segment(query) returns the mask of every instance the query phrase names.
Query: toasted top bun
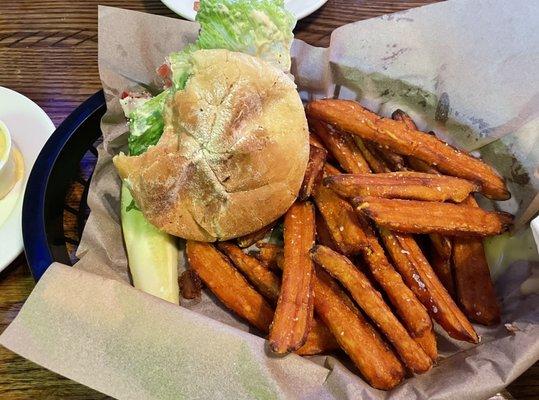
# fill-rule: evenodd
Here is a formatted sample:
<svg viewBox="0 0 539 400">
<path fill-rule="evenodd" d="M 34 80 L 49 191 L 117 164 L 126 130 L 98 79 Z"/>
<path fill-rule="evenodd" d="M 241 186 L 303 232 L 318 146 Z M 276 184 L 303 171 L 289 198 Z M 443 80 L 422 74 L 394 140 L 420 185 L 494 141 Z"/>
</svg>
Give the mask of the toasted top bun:
<svg viewBox="0 0 539 400">
<path fill-rule="evenodd" d="M 309 155 L 308 130 L 304 109 L 293 81 L 281 71 L 265 62 L 248 55 L 222 50 L 199 50 L 193 54 L 193 73 L 184 90 L 178 91 L 170 98 L 165 110 L 165 129 L 160 141 L 141 155 L 132 157 L 121 154 L 114 158 L 114 163 L 121 177 L 126 180 L 137 204 L 147 219 L 155 226 L 173 235 L 199 241 L 226 240 L 256 231 L 280 217 L 294 201 L 301 185 Z"/>
</svg>

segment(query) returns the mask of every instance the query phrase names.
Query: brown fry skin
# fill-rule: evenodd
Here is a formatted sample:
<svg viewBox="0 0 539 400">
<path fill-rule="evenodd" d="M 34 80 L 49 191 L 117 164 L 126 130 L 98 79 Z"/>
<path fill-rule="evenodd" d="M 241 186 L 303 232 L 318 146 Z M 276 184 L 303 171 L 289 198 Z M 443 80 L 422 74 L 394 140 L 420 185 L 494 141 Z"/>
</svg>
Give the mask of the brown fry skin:
<svg viewBox="0 0 539 400">
<path fill-rule="evenodd" d="M 443 201 L 461 202 L 473 191 L 478 191 L 479 187 L 471 182 L 458 178 L 446 176 L 440 176 L 416 172 L 405 171 L 375 174 L 343 174 L 324 178 L 324 185 L 329 187 L 343 197 L 370 196 L 392 199 L 404 199 L 445 202 Z"/>
<path fill-rule="evenodd" d="M 327 325 L 341 347 L 349 356 L 370 385 L 379 389 L 388 390 L 396 386 L 402 381 L 405 371 L 402 365 L 392 352 L 370 325 L 355 308 L 349 298 L 323 270 L 317 268 L 314 281 L 315 303 L 315 308 L 319 316 Z"/>
<path fill-rule="evenodd" d="M 216 245 L 223 253 L 227 255 L 240 272 L 242 272 L 247 278 L 258 290 L 262 295 L 271 301 L 275 302 L 279 296 L 280 288 L 280 279 L 259 261 L 257 259 L 246 254 L 237 246 L 230 242 L 220 242 Z"/>
<path fill-rule="evenodd" d="M 425 353 L 430 357 L 433 362 L 435 362 L 438 356 L 437 347 L 436 337 L 432 328 L 431 330 L 427 331 L 421 336 L 414 339 L 422 348 Z"/>
<path fill-rule="evenodd" d="M 203 242 L 197 242 L 188 240 L 186 246 L 187 259 L 190 266 L 198 275 L 208 288 L 230 309 L 256 327 L 262 331 L 267 332 L 273 318 L 273 310 L 263 297 L 250 286 L 245 279 L 213 245 Z"/>
<path fill-rule="evenodd" d="M 331 234 L 327 225 L 323 217 L 318 210 L 316 213 L 316 236 L 317 242 L 334 250 L 339 251 L 338 247 L 332 239 Z"/>
<path fill-rule="evenodd" d="M 363 213 L 372 219 L 379 225 L 403 233 L 436 233 L 453 236 L 493 236 L 504 232 L 512 225 L 513 215 L 503 212 L 490 212 L 463 204 L 456 204 L 436 202 L 428 202 L 409 200 L 387 199 L 369 196 L 361 198 L 354 198 L 352 201 L 357 210 Z"/>
<path fill-rule="evenodd" d="M 298 349 L 295 353 L 299 355 L 304 356 L 320 354 L 335 350 L 339 348 L 339 345 L 334 336 L 326 325 L 315 318 L 313 321 L 313 325 L 310 330 L 304 345 Z"/>
<path fill-rule="evenodd" d="M 453 248 L 452 262 L 458 301 L 462 306 L 466 315 L 472 320 L 483 325 L 493 325 L 500 322 L 500 308 L 486 259 L 482 240 L 479 238 L 454 238 Z M 465 202 L 472 207 L 479 207 L 471 195 Z"/>
<path fill-rule="evenodd" d="M 200 279 L 194 270 L 188 269 L 183 271 L 178 280 L 180 291 L 180 293 L 184 299 L 191 299 L 189 300 L 200 298 L 201 294 L 202 284 Z"/>
<path fill-rule="evenodd" d="M 312 323 L 313 315 L 313 296 L 312 289 L 313 263 L 310 257 L 310 251 L 315 241 L 315 218 L 313 205 L 309 202 L 293 204 L 286 214 L 284 222 L 284 252 L 283 275 L 279 297 L 269 336 L 269 346 L 272 351 L 278 354 L 285 354 L 299 349 L 305 342 Z"/>
<path fill-rule="evenodd" d="M 311 145 L 309 158 L 304 177 L 298 196 L 298 201 L 306 201 L 311 195 L 317 183 L 321 180 L 327 154 L 327 150 Z"/>
<path fill-rule="evenodd" d="M 242 248 L 246 248 L 249 247 L 265 237 L 269 233 L 271 232 L 275 225 L 276 221 L 264 227 L 259 230 L 244 236 L 240 237 L 236 239 L 238 246 Z"/>
<path fill-rule="evenodd" d="M 272 270 L 278 270 L 282 269 L 282 260 L 283 256 L 282 247 L 275 244 L 269 243 L 258 243 L 257 246 L 260 250 L 257 252 L 252 253 L 263 265 Z M 280 267 L 277 263 L 281 263 Z"/>
<path fill-rule="evenodd" d="M 371 171 L 366 161 L 351 135 L 336 130 L 321 121 L 314 120 L 310 121 L 310 125 L 313 130 L 323 142 L 326 148 L 333 156 L 344 170 L 350 173 L 367 173 Z"/>
<path fill-rule="evenodd" d="M 415 373 L 422 373 L 428 371 L 432 365 L 432 360 L 422 349 L 420 345 L 413 340 L 389 307 L 384 301 L 381 294 L 372 286 L 368 278 L 361 272 L 345 257 L 327 247 L 318 245 L 313 248 L 312 253 L 313 260 L 344 285 L 359 306 L 393 345 L 407 367 Z"/>
<path fill-rule="evenodd" d="M 374 278 L 387 295 L 390 301 L 410 333 L 412 337 L 420 336 L 432 327 L 432 322 L 425 308 L 412 291 L 404 282 L 402 278 L 388 259 L 374 231 L 366 220 L 360 217 L 359 220 L 366 236 L 368 245 L 363 248 L 362 255 Z"/>
<path fill-rule="evenodd" d="M 259 260 L 242 252 L 240 248 L 230 242 L 222 242 L 217 245 L 247 277 L 256 288 L 268 299 L 275 304 L 279 297 L 281 280 L 276 274 L 271 271 Z M 296 354 L 303 355 L 312 355 L 327 352 L 338 348 L 337 342 L 327 327 L 317 319 L 313 319 L 313 323 L 306 340 L 305 344 L 296 351 Z M 275 257 L 283 257 L 283 249 L 279 246 L 271 244 Z M 280 263 L 280 261 L 274 260 L 275 264 Z"/>
<path fill-rule="evenodd" d="M 412 156 L 431 164 L 444 173 L 477 182 L 481 185 L 482 193 L 495 200 L 505 200 L 511 197 L 503 180 L 492 167 L 464 152 L 458 150 L 429 134 L 408 128 L 402 122 L 380 117 L 362 107 L 359 103 L 352 101 L 333 99 L 311 101 L 306 107 L 306 111 L 309 118 L 322 120 L 335 126 L 339 129 L 359 136 L 363 139 L 374 141 L 401 155 Z"/>
<path fill-rule="evenodd" d="M 432 247 L 433 252 L 436 252 L 438 256 L 445 260 L 450 259 L 452 252 L 452 243 L 451 238 L 441 235 L 432 233 L 429 237 Z"/>
<path fill-rule="evenodd" d="M 326 150 L 325 147 L 318 136 L 315 133 L 311 132 L 310 131 L 309 138 L 309 142 L 311 146 L 315 146 L 322 149 Z"/>
<path fill-rule="evenodd" d="M 432 318 L 437 322 L 455 339 L 468 341 L 474 343 L 478 343 L 478 336 L 470 323 L 451 298 L 439 280 L 421 251 L 414 238 L 410 235 L 398 234 L 385 229 L 380 229 L 380 233 L 386 247 L 402 277 L 418 298 L 427 309 Z"/>
<path fill-rule="evenodd" d="M 318 210 L 322 216 L 327 226 L 333 242 L 340 252 L 347 255 L 352 255 L 360 253 L 365 244 L 366 240 L 365 235 L 358 221 L 358 217 L 350 203 L 340 197 L 331 190 L 322 185 L 318 185 L 313 196 Z"/>
<path fill-rule="evenodd" d="M 431 248 L 431 252 L 429 260 L 430 264 L 435 272 L 437 277 L 454 300 L 455 298 L 455 290 L 451 265 L 451 258 L 444 258 L 438 253 Z"/>
<path fill-rule="evenodd" d="M 378 150 L 374 144 L 370 142 L 366 143 L 361 138 L 357 136 L 353 136 L 355 142 L 361 152 L 363 156 L 366 160 L 371 170 L 375 173 L 382 173 L 391 172 L 391 168 L 387 165 L 380 155 Z"/>
</svg>

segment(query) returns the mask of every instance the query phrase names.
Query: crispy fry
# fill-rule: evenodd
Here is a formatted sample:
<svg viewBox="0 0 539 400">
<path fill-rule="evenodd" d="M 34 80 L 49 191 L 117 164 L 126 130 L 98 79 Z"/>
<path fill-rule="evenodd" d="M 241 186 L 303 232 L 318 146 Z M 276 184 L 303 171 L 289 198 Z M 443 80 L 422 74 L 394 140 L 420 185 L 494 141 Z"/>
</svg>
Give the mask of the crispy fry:
<svg viewBox="0 0 539 400">
<path fill-rule="evenodd" d="M 406 160 L 411 169 L 416 171 L 428 173 L 433 174 L 440 174 L 438 170 L 429 164 L 412 156 L 408 156 Z M 392 119 L 396 121 L 402 121 L 405 126 L 409 129 L 414 130 L 418 130 L 416 125 L 409 115 L 403 111 L 397 108 L 392 115 Z M 433 131 L 428 133 L 434 135 Z"/>
<path fill-rule="evenodd" d="M 345 171 L 352 173 L 367 173 L 371 171 L 365 159 L 353 139 L 351 135 L 336 130 L 321 121 L 314 120 L 310 122 L 310 126 L 322 141 L 329 153 L 331 153 Z"/>
<path fill-rule="evenodd" d="M 484 236 L 490 236 L 499 234 L 505 231 L 512 225 L 513 215 L 503 212 L 490 212 L 463 204 L 458 204 L 377 198 L 378 197 L 364 197 L 362 198 L 354 198 L 352 201 L 357 210 L 372 218 L 377 224 L 395 231 L 406 233 L 437 233 L 454 236 L 467 236 L 471 235 Z"/>
<path fill-rule="evenodd" d="M 317 242 L 334 250 L 339 251 L 339 250 L 332 238 L 328 227 L 321 213 L 318 210 L 316 213 L 316 236 Z"/>
<path fill-rule="evenodd" d="M 265 237 L 269 233 L 272 231 L 277 221 L 274 222 L 264 227 L 259 230 L 236 239 L 238 246 L 242 248 L 246 248 L 249 247 Z"/>
<path fill-rule="evenodd" d="M 432 249 L 443 259 L 450 259 L 452 252 L 452 243 L 450 238 L 445 236 L 433 233 L 428 236 L 432 245 Z"/>
<path fill-rule="evenodd" d="M 274 353 L 283 354 L 297 350 L 305 343 L 313 319 L 313 299 L 312 288 L 313 264 L 309 253 L 315 241 L 315 225 L 314 206 L 309 202 L 293 204 L 286 214 L 284 224 L 284 259 L 282 283 L 276 310 L 270 330 L 269 341 L 270 348 Z"/>
<path fill-rule="evenodd" d="M 326 162 L 324 166 L 324 172 L 323 170 L 324 175 L 323 176 L 337 175 L 342 173 L 339 169 L 332 165 L 327 162 Z"/>
<path fill-rule="evenodd" d="M 315 318 L 313 321 L 313 325 L 310 330 L 304 345 L 298 349 L 295 353 L 303 356 L 320 354 L 335 350 L 339 348 L 339 345 L 334 336 L 325 324 Z"/>
<path fill-rule="evenodd" d="M 362 249 L 366 241 L 365 236 L 358 222 L 358 217 L 354 211 L 353 207 L 345 200 L 341 198 L 331 190 L 319 184 L 314 193 L 314 198 L 316 205 L 328 228 L 334 244 L 343 254 L 350 255 L 358 254 Z"/>
<path fill-rule="evenodd" d="M 408 170 L 404 157 L 385 148 L 381 144 L 372 143 L 372 147 L 373 146 L 377 147 L 378 151 L 378 155 L 384 160 L 386 166 L 389 170 L 389 172 L 394 171 L 404 171 Z"/>
<path fill-rule="evenodd" d="M 396 109 L 392 114 L 391 116 L 393 120 L 397 121 L 401 121 L 407 128 L 413 130 L 417 130 L 417 127 L 415 123 L 412 119 L 407 113 L 400 109 Z"/>
<path fill-rule="evenodd" d="M 310 131 L 309 138 L 309 142 L 311 146 L 315 146 L 322 149 L 326 150 L 320 139 L 315 133 L 311 132 Z"/>
<path fill-rule="evenodd" d="M 422 349 L 419 344 L 414 341 L 384 301 L 381 294 L 372 286 L 368 278 L 361 272 L 345 257 L 327 247 L 318 245 L 313 248 L 312 255 L 314 261 L 328 272 L 345 286 L 361 309 L 365 312 L 392 344 L 407 367 L 415 373 L 421 373 L 429 370 L 432 365 L 432 361 Z"/>
<path fill-rule="evenodd" d="M 455 298 L 455 291 L 453 279 L 453 274 L 451 268 L 451 257 L 447 258 L 441 257 L 439 253 L 432 248 L 431 249 L 429 260 L 430 264 L 435 272 L 437 277 L 448 292 L 452 298 Z"/>
<path fill-rule="evenodd" d="M 360 137 L 354 135 L 353 137 L 364 158 L 365 158 L 371 170 L 375 173 L 380 173 L 391 172 L 391 170 L 387 164 L 382 159 L 379 154 L 378 150 L 372 142 L 367 143 L 363 141 Z"/>
<path fill-rule="evenodd" d="M 187 241 L 186 248 L 187 257 L 189 265 L 199 276 L 206 285 L 224 304 L 238 315 L 243 318 L 262 331 L 267 332 L 273 317 L 273 310 L 263 297 L 250 286 L 245 279 L 213 245 L 207 243 L 191 241 Z"/>
<path fill-rule="evenodd" d="M 201 297 L 201 281 L 196 272 L 192 269 L 188 269 L 183 271 L 178 280 L 180 292 L 183 298 L 192 300 Z"/>
<path fill-rule="evenodd" d="M 420 336 L 432 326 L 431 320 L 425 308 L 411 290 L 407 287 L 402 278 L 387 258 L 383 249 L 380 244 L 374 231 L 369 224 L 364 218 L 358 217 L 359 221 L 366 236 L 368 245 L 363 250 L 362 255 L 374 278 L 386 294 L 412 337 Z"/>
<path fill-rule="evenodd" d="M 280 263 L 282 266 L 282 247 L 275 244 L 269 243 L 257 243 L 257 247 L 259 248 L 259 251 L 252 254 L 267 267 L 272 270 L 278 270 L 283 269 L 276 263 Z"/>
<path fill-rule="evenodd" d="M 315 187 L 322 177 L 322 173 L 325 162 L 327 151 L 324 149 L 311 145 L 309 159 L 302 184 L 299 192 L 298 199 L 300 201 L 305 201 L 310 197 Z"/>
<path fill-rule="evenodd" d="M 410 168 L 415 171 L 427 173 L 431 174 L 440 175 L 440 174 L 438 170 L 427 163 L 414 157 L 407 157 L 407 162 Z"/>
<path fill-rule="evenodd" d="M 413 156 L 431 164 L 444 173 L 473 181 L 479 183 L 484 194 L 492 199 L 503 200 L 511 198 L 503 180 L 492 167 L 464 152 L 458 150 L 429 134 L 408 128 L 402 122 L 380 117 L 362 107 L 359 103 L 352 101 L 332 99 L 312 101 L 306 106 L 307 115 L 312 119 L 319 119 L 332 124 L 338 128 L 359 136 L 366 140 L 371 140 L 388 147 L 388 149 L 402 155 Z"/>
<path fill-rule="evenodd" d="M 324 178 L 324 185 L 329 187 L 343 197 L 370 196 L 385 198 L 412 199 L 430 201 L 446 201 L 461 202 L 473 191 L 478 191 L 478 186 L 468 181 L 459 178 L 407 171 L 405 172 L 397 172 L 374 174 L 341 174 L 337 176 L 332 176 Z"/>
<path fill-rule="evenodd" d="M 438 356 L 436 339 L 433 328 L 425 332 L 422 336 L 415 338 L 415 340 L 422 348 L 426 354 L 430 357 L 433 362 L 435 362 Z"/>
<path fill-rule="evenodd" d="M 220 242 L 217 245 L 220 250 L 229 257 L 234 264 L 258 290 L 262 295 L 271 301 L 276 303 L 280 290 L 280 279 L 266 267 L 257 259 L 246 254 L 237 246 L 230 242 Z"/>
<path fill-rule="evenodd" d="M 491 278 L 489 268 L 485 256 L 483 244 L 481 238 L 455 238 L 453 246 L 452 262 L 458 300 L 467 316 L 472 320 L 484 325 L 492 325 L 500 322 L 500 308 Z M 464 203 L 473 207 L 477 207 L 475 200 L 470 196 Z"/>
<path fill-rule="evenodd" d="M 261 293 L 263 295 L 273 303 L 277 302 L 279 296 L 281 283 L 279 277 L 267 268 L 267 266 L 257 259 L 244 253 L 239 247 L 230 242 L 222 242 L 217 245 L 232 261 L 234 264 Z M 327 327 L 317 319 L 313 319 L 313 323 L 306 340 L 305 344 L 296 351 L 296 354 L 303 355 L 311 355 L 318 354 L 336 349 L 338 345 L 335 339 Z M 283 249 L 279 246 L 275 245 L 271 245 L 276 258 L 279 254 L 282 259 Z M 277 264 L 277 260 L 273 261 Z"/>
<path fill-rule="evenodd" d="M 355 308 L 348 297 L 328 275 L 322 270 L 317 267 L 314 281 L 315 307 L 318 314 L 327 325 L 341 347 L 349 356 L 365 378 L 372 386 L 379 389 L 388 390 L 396 386 L 402 381 L 405 372 L 403 366 L 374 330 Z"/>
<path fill-rule="evenodd" d="M 394 233 L 386 229 L 379 229 L 380 233 L 385 246 L 401 275 L 417 297 L 427 309 L 433 319 L 437 322 L 455 339 L 464 340 L 474 343 L 478 343 L 478 336 L 469 322 L 451 298 L 436 276 L 430 265 L 423 255 L 413 236 Z"/>
</svg>

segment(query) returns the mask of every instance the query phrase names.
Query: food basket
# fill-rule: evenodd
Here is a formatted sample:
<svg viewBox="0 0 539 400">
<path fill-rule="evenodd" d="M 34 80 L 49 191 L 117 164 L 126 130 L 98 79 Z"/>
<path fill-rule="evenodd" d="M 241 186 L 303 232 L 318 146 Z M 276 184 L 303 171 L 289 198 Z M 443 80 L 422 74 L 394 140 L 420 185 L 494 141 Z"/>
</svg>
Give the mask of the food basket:
<svg viewBox="0 0 539 400">
<path fill-rule="evenodd" d="M 35 280 L 39 279 L 54 260 L 71 266 L 76 260 L 74 254 L 82 233 L 89 211 L 86 201 L 90 180 L 97 158 L 96 147 L 101 138 L 100 121 L 106 110 L 104 94 L 102 90 L 90 97 L 68 116 L 55 131 L 46 143 L 35 162 L 29 177 L 23 201 L 22 225 L 25 254 L 32 274 Z"/>
</svg>

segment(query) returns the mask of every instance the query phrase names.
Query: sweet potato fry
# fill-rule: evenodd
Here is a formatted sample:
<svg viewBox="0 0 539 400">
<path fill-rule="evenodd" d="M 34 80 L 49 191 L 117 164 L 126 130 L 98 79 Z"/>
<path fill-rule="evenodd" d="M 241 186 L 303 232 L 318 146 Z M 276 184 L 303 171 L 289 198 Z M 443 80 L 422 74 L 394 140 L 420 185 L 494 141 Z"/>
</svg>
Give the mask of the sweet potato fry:
<svg viewBox="0 0 539 400">
<path fill-rule="evenodd" d="M 272 231 L 276 223 L 276 221 L 264 227 L 259 230 L 236 239 L 238 246 L 242 248 L 246 248 L 254 244 L 265 237 L 269 233 Z"/>
<path fill-rule="evenodd" d="M 361 152 L 363 156 L 366 160 L 371 170 L 375 173 L 380 173 L 391 172 L 391 170 L 385 162 L 380 155 L 378 150 L 374 144 L 370 142 L 366 143 L 359 137 L 354 135 L 353 137 L 356 144 Z"/>
<path fill-rule="evenodd" d="M 311 132 L 310 131 L 309 138 L 309 142 L 311 146 L 315 146 L 322 149 L 326 150 L 325 147 L 318 136 L 315 133 Z"/>
<path fill-rule="evenodd" d="M 438 175 L 440 174 L 438 170 L 427 163 L 414 157 L 407 157 L 407 163 L 410 168 L 411 169 L 415 171 L 421 172 Z"/>
<path fill-rule="evenodd" d="M 300 201 L 305 201 L 310 197 L 315 187 L 322 177 L 323 168 L 326 160 L 327 150 L 311 145 L 309 159 L 302 184 L 299 192 L 298 199 Z"/>
<path fill-rule="evenodd" d="M 310 257 L 310 251 L 315 241 L 315 218 L 313 205 L 309 202 L 293 204 L 286 214 L 284 224 L 284 256 L 283 275 L 279 297 L 269 336 L 269 345 L 271 350 L 278 354 L 285 354 L 289 352 L 298 350 L 305 342 L 312 322 L 313 314 L 313 298 L 312 289 L 313 263 Z"/>
<path fill-rule="evenodd" d="M 240 272 L 242 272 L 246 277 L 258 290 L 262 295 L 274 303 L 275 303 L 279 295 L 280 289 L 280 279 L 257 259 L 246 254 L 237 246 L 230 242 L 221 242 L 216 245 L 222 252 L 227 255 Z"/>
<path fill-rule="evenodd" d="M 432 233 L 434 234 L 429 234 L 429 238 L 432 246 L 433 252 L 437 253 L 439 257 L 446 260 L 450 258 L 452 253 L 452 245 L 451 238 L 441 235 Z"/>
<path fill-rule="evenodd" d="M 429 164 L 412 156 L 408 156 L 406 160 L 410 168 L 416 171 L 428 173 L 433 174 L 439 174 L 438 170 Z M 408 114 L 401 110 L 397 108 L 392 115 L 392 119 L 396 121 L 401 121 L 409 129 L 414 130 L 418 130 L 416 125 Z M 433 134 L 433 132 L 429 132 L 429 134 Z"/>
<path fill-rule="evenodd" d="M 415 340 L 422 348 L 425 353 L 430 357 L 433 362 L 435 362 L 438 356 L 437 347 L 436 337 L 433 329 L 432 329 L 425 332 L 422 336 L 415 338 Z"/>
<path fill-rule="evenodd" d="M 411 290 L 407 287 L 402 278 L 387 258 L 383 249 L 380 244 L 374 231 L 369 224 L 364 218 L 360 217 L 358 219 L 366 236 L 368 245 L 363 248 L 362 255 L 374 278 L 384 291 L 412 337 L 421 336 L 424 332 L 432 327 L 431 320 L 425 308 Z"/>
<path fill-rule="evenodd" d="M 278 245 L 270 243 L 258 243 L 257 246 L 259 250 L 258 252 L 253 252 L 254 257 L 258 259 L 261 262 L 268 268 L 272 270 L 278 270 L 282 269 L 282 263 L 283 254 L 282 247 Z M 281 267 L 277 264 L 281 264 Z"/>
<path fill-rule="evenodd" d="M 455 339 L 468 341 L 474 343 L 478 343 L 478 336 L 469 322 L 451 298 L 436 276 L 430 265 L 422 253 L 414 238 L 410 235 L 397 234 L 386 229 L 380 229 L 380 234 L 387 250 L 393 260 L 396 267 L 407 284 L 430 313 L 431 317 L 437 322 Z"/>
<path fill-rule="evenodd" d="M 339 251 L 338 247 L 335 244 L 332 238 L 328 227 L 323 217 L 318 210 L 316 213 L 316 241 L 321 244 L 330 248 L 336 251 Z"/>
<path fill-rule="evenodd" d="M 471 192 L 479 189 L 477 185 L 459 178 L 406 171 L 375 174 L 341 174 L 337 176 L 332 176 L 324 178 L 324 184 L 329 187 L 343 197 L 370 196 L 385 198 L 408 199 L 430 201 L 442 201 L 462 202 Z"/>
<path fill-rule="evenodd" d="M 189 300 L 200 298 L 201 294 L 202 284 L 200 279 L 195 271 L 191 269 L 186 269 L 188 270 L 183 271 L 178 280 L 179 283 L 180 293 L 184 299 L 191 299 Z"/>
<path fill-rule="evenodd" d="M 250 286 L 245 279 L 213 245 L 208 243 L 191 241 L 187 241 L 186 250 L 188 262 L 190 266 L 198 275 L 205 284 L 224 304 L 238 315 L 262 331 L 267 332 L 273 318 L 273 310 L 263 297 Z"/>
<path fill-rule="evenodd" d="M 333 242 L 340 252 L 347 255 L 359 254 L 365 244 L 366 239 L 358 221 L 358 217 L 355 213 L 353 207 L 345 200 L 340 197 L 331 190 L 319 184 L 314 193 L 314 198 L 316 205 L 326 224 Z"/>
<path fill-rule="evenodd" d="M 327 247 L 318 245 L 313 248 L 312 255 L 314 261 L 344 285 L 359 306 L 392 344 L 398 353 L 401 359 L 410 370 L 416 373 L 421 373 L 429 370 L 432 365 L 432 361 L 422 349 L 419 344 L 414 341 L 383 299 L 381 294 L 372 286 L 368 278 L 361 272 L 345 257 Z"/>
<path fill-rule="evenodd" d="M 430 264 L 435 272 L 437 277 L 448 292 L 452 298 L 455 298 L 455 291 L 453 279 L 453 275 L 451 267 L 451 257 L 447 258 L 441 257 L 439 253 L 432 248 L 431 248 L 429 260 Z"/>
<path fill-rule="evenodd" d="M 323 170 L 324 175 L 323 176 L 337 175 L 342 173 L 339 169 L 332 165 L 326 162 L 324 166 L 324 172 Z"/>
<path fill-rule="evenodd" d="M 400 109 L 396 109 L 392 114 L 391 116 L 393 120 L 397 121 L 401 121 L 407 128 L 413 130 L 417 130 L 417 127 L 415 123 L 412 119 L 407 113 Z"/>
<path fill-rule="evenodd" d="M 310 125 L 313 130 L 323 142 L 328 152 L 332 154 L 344 170 L 350 173 L 366 173 L 371 171 L 364 157 L 350 134 L 338 131 L 321 121 L 314 120 L 310 121 Z"/>
<path fill-rule="evenodd" d="M 407 171 L 408 169 L 406 162 L 404 157 L 385 148 L 381 144 L 372 143 L 371 150 L 374 146 L 378 149 L 377 153 L 381 159 L 383 159 L 386 166 L 389 170 L 389 172 L 394 171 Z"/>
<path fill-rule="evenodd" d="M 333 99 L 311 101 L 306 108 L 308 117 L 312 119 L 318 119 L 334 125 L 339 129 L 357 135 L 366 140 L 374 141 L 401 155 L 412 156 L 431 164 L 444 173 L 473 181 L 479 183 L 484 194 L 492 199 L 503 200 L 510 198 L 510 194 L 503 180 L 494 169 L 482 161 L 452 147 L 433 136 L 426 133 L 411 129 L 401 122 L 381 117 L 363 108 L 359 103 L 352 101 Z"/>
<path fill-rule="evenodd" d="M 454 277 L 458 301 L 463 308 L 466 315 L 472 320 L 484 325 L 492 325 L 500 322 L 500 308 L 491 278 L 489 268 L 485 256 L 483 244 L 481 238 L 454 238 L 452 258 Z M 473 207 L 477 207 L 475 200 L 470 196 L 464 203 Z"/>
<path fill-rule="evenodd" d="M 376 332 L 355 308 L 349 298 L 323 270 L 316 268 L 316 275 L 314 280 L 315 309 L 320 317 L 327 325 L 341 347 L 349 356 L 365 378 L 373 387 L 384 390 L 388 390 L 396 386 L 402 381 L 405 371 L 402 365 Z"/>
<path fill-rule="evenodd" d="M 490 212 L 466 205 L 436 202 L 430 202 L 407 200 L 387 199 L 375 197 L 364 197 L 362 198 L 354 198 L 352 201 L 357 210 L 372 218 L 377 224 L 395 231 L 406 233 L 437 233 L 454 236 L 468 236 L 472 235 L 483 236 L 490 236 L 499 234 L 505 231 L 512 225 L 513 215 L 503 212 Z"/>
<path fill-rule="evenodd" d="M 313 321 L 313 325 L 310 330 L 305 344 L 298 349 L 295 353 L 303 356 L 320 354 L 335 350 L 339 348 L 339 345 L 334 336 L 325 324 L 315 318 Z"/>
<path fill-rule="evenodd" d="M 258 259 L 246 254 L 238 247 L 230 242 L 222 242 L 217 245 L 232 261 L 236 266 L 259 291 L 263 295 L 273 303 L 276 303 L 279 297 L 281 283 L 280 278 Z M 317 319 L 313 319 L 313 324 L 308 334 L 305 344 L 296 351 L 296 354 L 303 355 L 311 355 L 318 354 L 336 349 L 338 345 L 335 339 L 327 327 Z M 283 250 L 280 246 L 272 245 L 276 256 L 280 255 L 282 257 Z M 274 262 L 279 263 L 276 259 Z"/>
</svg>

